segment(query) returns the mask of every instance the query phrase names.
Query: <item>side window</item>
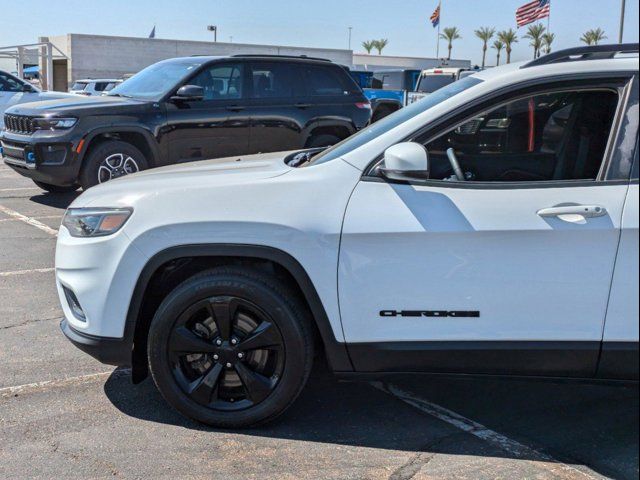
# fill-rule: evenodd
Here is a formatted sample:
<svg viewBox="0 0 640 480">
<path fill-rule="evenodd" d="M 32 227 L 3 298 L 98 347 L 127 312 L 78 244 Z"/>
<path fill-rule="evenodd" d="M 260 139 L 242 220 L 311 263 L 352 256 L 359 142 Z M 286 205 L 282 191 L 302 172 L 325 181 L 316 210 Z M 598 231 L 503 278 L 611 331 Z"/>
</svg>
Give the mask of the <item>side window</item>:
<svg viewBox="0 0 640 480">
<path fill-rule="evenodd" d="M 302 72 L 296 66 L 281 62 L 264 62 L 251 65 L 252 98 L 284 98 L 301 97 L 304 93 L 304 80 Z"/>
<path fill-rule="evenodd" d="M 468 180 L 501 182 L 567 180 L 595 180 L 601 167 L 618 103 L 618 93 L 614 90 L 601 89 L 595 90 L 563 91 L 544 93 L 514 100 L 479 114 L 427 144 L 431 162 L 430 178 L 440 180 L 453 179 L 453 170 L 445 152 L 452 148 Z"/>
<path fill-rule="evenodd" d="M 94 86 L 94 90 L 97 92 L 101 92 L 105 90 L 107 88 L 108 84 L 108 82 L 96 82 Z"/>
<path fill-rule="evenodd" d="M 204 100 L 229 100 L 242 98 L 243 94 L 243 83 L 242 70 L 243 66 L 240 64 L 224 64 L 222 65 L 214 65 L 202 71 L 188 83 L 190 84 L 200 86 L 204 89 Z"/>
<path fill-rule="evenodd" d="M 348 94 L 351 89 L 346 83 L 342 77 L 341 73 L 337 68 L 333 68 L 317 65 L 308 65 L 307 70 L 309 92 L 311 96 L 339 96 Z"/>
<path fill-rule="evenodd" d="M 22 84 L 11 76 L 0 73 L 0 91 L 11 92 L 23 92 L 23 84 Z"/>
</svg>

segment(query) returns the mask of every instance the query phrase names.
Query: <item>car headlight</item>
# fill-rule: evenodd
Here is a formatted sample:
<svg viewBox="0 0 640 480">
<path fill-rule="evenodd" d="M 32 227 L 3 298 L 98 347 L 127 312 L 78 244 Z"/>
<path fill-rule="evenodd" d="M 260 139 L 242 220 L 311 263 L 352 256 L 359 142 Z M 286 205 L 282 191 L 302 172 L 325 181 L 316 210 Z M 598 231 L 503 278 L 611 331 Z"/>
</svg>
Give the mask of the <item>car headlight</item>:
<svg viewBox="0 0 640 480">
<path fill-rule="evenodd" d="M 62 223 L 74 237 L 94 237 L 111 235 L 119 230 L 125 223 L 133 212 L 132 208 L 69 208 L 65 214 Z"/>
<path fill-rule="evenodd" d="M 37 118 L 33 119 L 34 125 L 36 129 L 45 130 L 68 129 L 74 126 L 77 122 L 77 118 L 61 118 L 51 117 L 49 118 Z"/>
</svg>

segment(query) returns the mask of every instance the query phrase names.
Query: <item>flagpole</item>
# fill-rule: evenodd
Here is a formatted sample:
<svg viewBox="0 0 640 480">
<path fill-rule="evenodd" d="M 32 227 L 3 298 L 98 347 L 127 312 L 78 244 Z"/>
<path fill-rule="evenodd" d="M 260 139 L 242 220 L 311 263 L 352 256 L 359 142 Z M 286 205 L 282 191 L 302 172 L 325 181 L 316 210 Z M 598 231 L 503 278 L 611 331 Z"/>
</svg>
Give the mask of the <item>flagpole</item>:
<svg viewBox="0 0 640 480">
<path fill-rule="evenodd" d="M 441 1 L 439 1 L 438 9 L 439 13 L 438 23 L 437 36 L 437 46 L 436 59 L 439 59 L 439 50 L 440 34 L 440 30 L 441 20 L 442 16 Z"/>
<path fill-rule="evenodd" d="M 550 33 L 550 23 L 551 5 L 551 0 L 549 0 L 549 15 L 547 17 L 547 32 Z"/>
</svg>

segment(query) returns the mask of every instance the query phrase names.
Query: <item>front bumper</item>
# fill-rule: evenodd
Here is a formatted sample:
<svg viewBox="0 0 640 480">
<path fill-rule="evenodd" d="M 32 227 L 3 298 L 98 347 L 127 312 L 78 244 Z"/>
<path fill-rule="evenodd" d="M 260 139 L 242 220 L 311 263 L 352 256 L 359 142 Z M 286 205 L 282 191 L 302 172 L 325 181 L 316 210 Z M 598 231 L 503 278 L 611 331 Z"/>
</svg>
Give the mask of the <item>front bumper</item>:
<svg viewBox="0 0 640 480">
<path fill-rule="evenodd" d="M 94 336 L 79 331 L 73 328 L 66 319 L 61 320 L 60 327 L 63 333 L 71 343 L 84 352 L 90 355 L 102 363 L 122 367 L 130 367 L 132 364 L 132 342 L 124 338 L 120 339 Z"/>
<path fill-rule="evenodd" d="M 40 136 L 40 132 L 30 135 L 25 135 L 4 131 L 0 139 L 0 144 L 2 148 L 2 157 L 5 163 L 18 173 L 24 176 L 40 182 L 61 186 L 70 186 L 76 184 L 81 162 L 80 154 L 77 150 L 80 139 L 74 138 L 73 134 L 66 132 L 62 135 L 54 135 L 50 133 Z"/>
</svg>

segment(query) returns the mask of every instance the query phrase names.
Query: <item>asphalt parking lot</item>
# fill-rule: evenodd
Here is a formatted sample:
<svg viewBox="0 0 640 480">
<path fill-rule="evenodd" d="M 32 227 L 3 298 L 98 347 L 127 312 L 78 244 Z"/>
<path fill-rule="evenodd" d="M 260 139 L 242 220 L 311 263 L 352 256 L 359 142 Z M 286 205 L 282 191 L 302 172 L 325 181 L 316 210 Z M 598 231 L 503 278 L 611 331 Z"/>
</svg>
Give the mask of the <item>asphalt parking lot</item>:
<svg viewBox="0 0 640 480">
<path fill-rule="evenodd" d="M 165 405 L 150 380 L 133 387 L 127 371 L 105 366 L 76 350 L 58 331 L 61 314 L 54 287 L 54 260 L 55 234 L 65 209 L 75 195 L 49 195 L 0 164 L 0 478 L 170 477 L 287 479 L 292 478 L 371 479 L 482 478 L 638 478 L 638 386 L 594 385 L 483 378 L 405 378 L 376 383 L 350 383 L 338 381 L 319 366 L 299 399 L 279 422 L 260 429 L 237 431 L 216 431 L 185 419 Z"/>
</svg>

